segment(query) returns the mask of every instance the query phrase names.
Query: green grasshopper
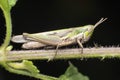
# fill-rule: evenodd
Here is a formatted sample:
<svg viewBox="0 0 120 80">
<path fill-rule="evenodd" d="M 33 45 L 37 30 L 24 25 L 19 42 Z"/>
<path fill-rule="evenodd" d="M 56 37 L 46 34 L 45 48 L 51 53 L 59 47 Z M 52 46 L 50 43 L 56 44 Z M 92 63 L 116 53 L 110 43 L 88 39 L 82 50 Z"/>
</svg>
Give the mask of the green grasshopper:
<svg viewBox="0 0 120 80">
<path fill-rule="evenodd" d="M 31 34 L 27 33 L 23 33 L 23 35 L 21 35 L 13 36 L 11 40 L 16 43 L 23 43 L 22 48 L 27 49 L 38 48 L 48 46 L 55 47 L 56 45 L 56 53 L 54 57 L 56 56 L 57 52 L 59 47 L 66 46 L 71 44 L 75 44 L 78 43 L 82 50 L 81 53 L 83 53 L 83 46 L 82 44 L 89 40 L 93 32 L 96 27 L 107 19 L 108 18 L 102 18 L 94 25 L 87 25 L 80 27 L 69 28 L 67 29 L 56 30 L 44 32 Z"/>
</svg>

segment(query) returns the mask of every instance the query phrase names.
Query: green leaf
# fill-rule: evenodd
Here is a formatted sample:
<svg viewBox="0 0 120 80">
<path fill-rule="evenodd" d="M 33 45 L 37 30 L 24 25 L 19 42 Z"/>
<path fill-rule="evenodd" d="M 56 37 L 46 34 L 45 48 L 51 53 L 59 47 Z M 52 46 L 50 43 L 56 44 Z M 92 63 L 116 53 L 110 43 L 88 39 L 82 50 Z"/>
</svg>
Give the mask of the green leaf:
<svg viewBox="0 0 120 80">
<path fill-rule="evenodd" d="M 10 11 L 11 10 L 11 6 L 12 7 L 16 4 L 17 0 L 0 0 L 0 7 L 5 11 Z"/>
<path fill-rule="evenodd" d="M 90 79 L 86 76 L 85 76 L 79 72 L 78 71 L 76 67 L 70 63 L 70 64 L 66 71 L 63 75 L 60 76 L 58 80 L 88 80 Z"/>
<path fill-rule="evenodd" d="M 50 76 L 49 76 L 39 73 L 39 71 L 35 65 L 34 67 L 34 63 L 33 65 L 32 61 L 24 60 L 21 62 L 8 62 L 4 65 L 5 69 L 9 71 L 10 72 L 23 75 L 29 76 L 40 79 L 41 80 L 57 80 L 57 78 Z"/>
<path fill-rule="evenodd" d="M 18 0 L 8 0 L 9 4 L 10 7 L 16 6 L 15 5 L 17 1 Z"/>
<path fill-rule="evenodd" d="M 3 10 L 8 11 L 9 9 L 8 0 L 0 0 L 0 6 Z"/>
<path fill-rule="evenodd" d="M 19 70 L 21 70 L 32 74 L 32 75 L 40 73 L 39 72 L 39 71 L 36 66 L 33 65 L 32 61 L 24 60 L 20 63 L 18 62 L 11 62 L 7 64 L 14 69 Z"/>
</svg>

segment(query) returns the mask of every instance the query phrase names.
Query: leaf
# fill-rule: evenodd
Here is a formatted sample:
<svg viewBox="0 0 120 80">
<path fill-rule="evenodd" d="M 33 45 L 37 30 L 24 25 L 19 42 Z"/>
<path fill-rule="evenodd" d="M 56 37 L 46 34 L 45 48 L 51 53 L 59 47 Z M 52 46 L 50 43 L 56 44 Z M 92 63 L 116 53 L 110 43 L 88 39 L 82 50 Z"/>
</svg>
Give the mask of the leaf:
<svg viewBox="0 0 120 80">
<path fill-rule="evenodd" d="M 8 0 L 9 4 L 10 7 L 16 6 L 15 5 L 17 1 L 18 0 Z"/>
<path fill-rule="evenodd" d="M 7 64 L 14 69 L 19 70 L 25 71 L 34 75 L 34 74 L 38 74 L 39 72 L 39 71 L 36 66 L 33 65 L 32 61 L 24 60 L 20 63 L 18 62 L 11 62 Z"/>
<path fill-rule="evenodd" d="M 57 80 L 57 78 L 55 77 L 50 76 L 39 73 L 39 71 L 36 66 L 33 65 L 32 61 L 24 60 L 21 62 L 9 62 L 5 64 L 7 65 L 4 66 L 6 69 L 7 70 L 10 72 L 14 73 L 28 76 L 36 78 L 42 80 Z"/>
<path fill-rule="evenodd" d="M 66 71 L 63 75 L 60 76 L 58 80 L 88 80 L 90 79 L 86 76 L 85 76 L 79 72 L 78 71 L 76 67 L 70 63 L 70 64 Z"/>
<path fill-rule="evenodd" d="M 0 6 L 3 10 L 8 11 L 9 9 L 9 7 L 8 0 L 0 0 Z"/>
<path fill-rule="evenodd" d="M 7 12 L 11 10 L 12 7 L 16 4 L 17 0 L 0 0 L 0 7 L 1 7 L 3 11 L 7 11 Z"/>
<path fill-rule="evenodd" d="M 34 66 L 32 61 L 24 60 L 23 59 L 23 63 L 27 70 L 31 72 L 32 73 L 39 73 L 39 71 L 36 66 Z"/>
</svg>

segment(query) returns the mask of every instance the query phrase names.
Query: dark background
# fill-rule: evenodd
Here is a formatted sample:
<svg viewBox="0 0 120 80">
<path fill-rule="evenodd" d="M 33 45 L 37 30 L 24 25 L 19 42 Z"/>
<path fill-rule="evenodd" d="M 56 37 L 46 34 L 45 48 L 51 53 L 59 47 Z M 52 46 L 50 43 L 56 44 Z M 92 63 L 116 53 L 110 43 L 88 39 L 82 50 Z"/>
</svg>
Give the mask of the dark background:
<svg viewBox="0 0 120 80">
<path fill-rule="evenodd" d="M 114 0 L 107 1 L 109 0 L 33 0 L 18 0 L 17 4 L 16 5 L 12 10 L 11 12 L 12 16 L 13 30 L 13 35 L 20 34 L 24 33 L 22 32 L 27 32 L 32 33 L 45 31 L 58 29 L 67 28 L 75 26 L 80 26 L 90 24 L 94 24 L 102 17 L 107 17 L 108 19 L 103 23 L 96 28 L 93 35 L 90 40 L 86 43 L 85 42 L 84 46 L 93 47 L 93 43 L 97 43 L 98 45 L 105 46 L 118 46 L 120 41 L 120 31 L 119 27 L 120 11 L 119 2 L 118 2 Z M 91 80 L 119 80 L 120 78 L 120 59 L 106 59 L 101 61 L 101 59 L 86 59 L 82 60 L 76 59 L 74 60 L 59 60 L 50 62 L 42 61 L 34 61 L 34 64 L 37 65 L 41 72 L 42 73 L 49 75 L 55 76 L 59 76 L 64 73 L 64 72 L 68 66 L 68 61 L 71 61 L 79 70 L 82 73 L 89 76 Z M 15 80 L 39 80 L 29 77 L 27 77 L 10 73 L 0 67 L 0 80 L 10 80 L 8 79 Z M 4 38 L 5 30 L 5 24 L 2 12 L 0 9 L 0 43 L 2 43 Z M 21 45 L 15 44 L 11 42 L 12 45 L 14 45 L 14 49 L 20 50 L 20 46 Z"/>
</svg>

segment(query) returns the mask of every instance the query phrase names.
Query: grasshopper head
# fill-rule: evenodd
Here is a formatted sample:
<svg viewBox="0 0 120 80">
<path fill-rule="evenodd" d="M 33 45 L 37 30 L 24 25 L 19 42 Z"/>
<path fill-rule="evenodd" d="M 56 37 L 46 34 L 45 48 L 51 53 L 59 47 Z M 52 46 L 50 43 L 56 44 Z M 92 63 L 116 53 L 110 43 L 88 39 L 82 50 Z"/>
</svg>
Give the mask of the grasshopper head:
<svg viewBox="0 0 120 80">
<path fill-rule="evenodd" d="M 83 28 L 85 28 L 84 37 L 84 42 L 88 41 L 90 38 L 93 32 L 96 27 L 107 19 L 108 18 L 103 19 L 105 18 L 101 18 L 95 25 L 88 25 Z"/>
</svg>

